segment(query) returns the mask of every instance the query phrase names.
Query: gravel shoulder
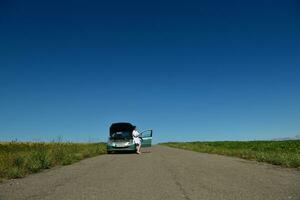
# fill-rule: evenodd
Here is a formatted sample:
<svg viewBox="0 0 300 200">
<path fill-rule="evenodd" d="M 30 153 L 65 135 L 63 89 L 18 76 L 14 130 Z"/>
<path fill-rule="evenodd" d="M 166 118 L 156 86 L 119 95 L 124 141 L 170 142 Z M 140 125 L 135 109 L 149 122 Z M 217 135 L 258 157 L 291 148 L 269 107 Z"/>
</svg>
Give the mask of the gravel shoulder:
<svg viewBox="0 0 300 200">
<path fill-rule="evenodd" d="M 237 199 L 248 200 L 281 200 L 300 199 L 300 171 L 284 168 L 262 163 L 224 156 L 200 153 L 156 145 L 151 148 L 150 151 L 145 149 L 143 154 L 139 155 L 135 154 L 121 154 L 103 155 L 87 159 L 68 166 L 59 167 L 41 172 L 37 174 L 33 174 L 21 179 L 10 180 L 0 184 L 0 199 L 6 200 L 15 199 L 25 200 L 38 199 L 52 200 L 63 199 L 69 200 L 84 199 L 111 199 L 152 200 L 170 199 L 174 200 L 181 199 L 190 200 L 195 199 L 199 200 L 203 199 L 208 200 L 233 200 Z"/>
</svg>

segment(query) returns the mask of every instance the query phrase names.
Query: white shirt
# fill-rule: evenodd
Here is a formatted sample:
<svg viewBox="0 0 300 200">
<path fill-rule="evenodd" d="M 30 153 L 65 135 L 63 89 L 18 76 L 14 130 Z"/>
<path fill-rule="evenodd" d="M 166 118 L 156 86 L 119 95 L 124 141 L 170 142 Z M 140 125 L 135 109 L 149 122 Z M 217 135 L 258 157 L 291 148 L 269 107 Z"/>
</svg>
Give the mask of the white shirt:
<svg viewBox="0 0 300 200">
<path fill-rule="evenodd" d="M 141 144 L 141 139 L 139 137 L 140 133 L 138 131 L 134 130 L 133 131 L 132 133 L 133 137 L 133 142 L 136 144 Z"/>
</svg>

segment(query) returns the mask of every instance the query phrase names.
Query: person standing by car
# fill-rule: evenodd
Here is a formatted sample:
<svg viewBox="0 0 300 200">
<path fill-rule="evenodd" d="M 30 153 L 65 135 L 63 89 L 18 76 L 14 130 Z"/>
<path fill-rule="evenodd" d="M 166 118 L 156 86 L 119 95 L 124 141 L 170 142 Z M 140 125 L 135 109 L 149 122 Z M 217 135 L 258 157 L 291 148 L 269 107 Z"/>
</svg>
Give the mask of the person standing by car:
<svg viewBox="0 0 300 200">
<path fill-rule="evenodd" d="M 141 154 L 141 142 L 140 133 L 136 130 L 136 126 L 133 127 L 134 129 L 132 133 L 133 139 L 134 145 L 135 143 L 137 153 L 140 154 Z"/>
</svg>

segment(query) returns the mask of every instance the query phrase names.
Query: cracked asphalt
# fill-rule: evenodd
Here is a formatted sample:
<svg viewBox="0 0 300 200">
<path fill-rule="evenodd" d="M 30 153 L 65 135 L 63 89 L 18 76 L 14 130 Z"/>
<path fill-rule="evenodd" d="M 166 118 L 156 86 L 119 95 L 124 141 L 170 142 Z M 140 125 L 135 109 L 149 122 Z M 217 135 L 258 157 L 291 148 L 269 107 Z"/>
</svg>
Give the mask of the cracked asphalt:
<svg viewBox="0 0 300 200">
<path fill-rule="evenodd" d="M 21 179 L 10 180 L 0 184 L 0 200 L 7 200 L 15 199 L 26 200 L 37 199 L 54 200 L 63 199 L 67 200 L 86 199 L 105 199 L 114 200 L 118 199 L 145 200 L 219 200 L 281 200 L 290 199 L 300 200 L 300 171 L 293 169 L 288 169 L 262 163 L 224 156 L 200 153 L 177 149 L 156 145 L 150 149 L 145 149 L 141 155 L 133 154 L 121 154 L 103 155 L 81 161 L 72 165 L 54 168 L 37 174 L 33 174 Z"/>
</svg>

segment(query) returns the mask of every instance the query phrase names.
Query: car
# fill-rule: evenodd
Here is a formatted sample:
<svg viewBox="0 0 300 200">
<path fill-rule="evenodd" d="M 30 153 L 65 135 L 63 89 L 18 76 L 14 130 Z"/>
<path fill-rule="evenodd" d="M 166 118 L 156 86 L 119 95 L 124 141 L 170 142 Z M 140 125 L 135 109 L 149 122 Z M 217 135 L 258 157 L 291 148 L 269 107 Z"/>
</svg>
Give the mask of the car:
<svg viewBox="0 0 300 200">
<path fill-rule="evenodd" d="M 136 148 L 134 143 L 133 142 L 133 138 L 132 133 L 135 127 L 135 126 L 130 123 L 126 122 L 117 122 L 119 123 L 114 123 L 110 125 L 109 132 L 109 138 L 107 144 L 107 153 L 109 154 L 115 152 L 126 152 L 124 151 L 131 152 L 136 152 Z M 140 136 L 141 140 L 142 148 L 147 147 L 151 147 L 152 143 L 152 136 L 153 130 L 147 130 L 140 132 Z"/>
</svg>

